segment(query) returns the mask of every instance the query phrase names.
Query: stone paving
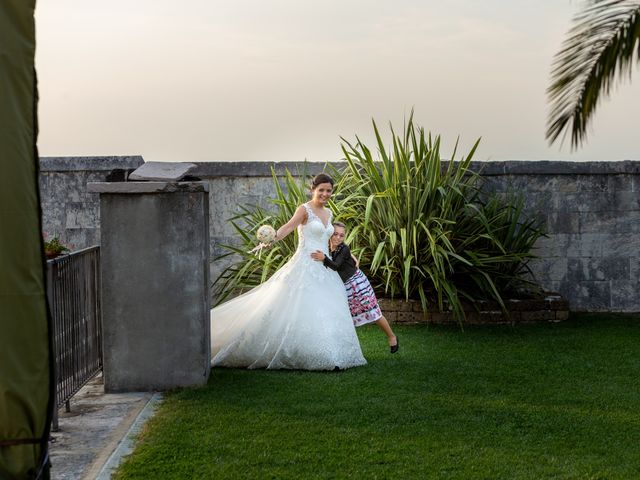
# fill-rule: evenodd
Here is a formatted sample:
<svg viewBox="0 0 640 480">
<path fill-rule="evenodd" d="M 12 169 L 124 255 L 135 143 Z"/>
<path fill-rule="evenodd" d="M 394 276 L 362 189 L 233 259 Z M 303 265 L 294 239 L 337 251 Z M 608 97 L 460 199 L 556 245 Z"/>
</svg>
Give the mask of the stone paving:
<svg viewBox="0 0 640 480">
<path fill-rule="evenodd" d="M 71 400 L 71 412 L 65 412 L 64 407 L 59 410 L 59 431 L 51 434 L 53 438 L 50 445 L 51 467 L 51 479 L 58 480 L 109 478 L 103 471 L 108 462 L 111 468 L 117 465 L 119 459 L 114 459 L 114 453 L 123 442 L 127 441 L 128 434 L 143 410 L 150 402 L 154 395 L 152 392 L 140 392 L 113 394 L 104 394 L 102 375 L 99 374 L 80 390 Z"/>
</svg>

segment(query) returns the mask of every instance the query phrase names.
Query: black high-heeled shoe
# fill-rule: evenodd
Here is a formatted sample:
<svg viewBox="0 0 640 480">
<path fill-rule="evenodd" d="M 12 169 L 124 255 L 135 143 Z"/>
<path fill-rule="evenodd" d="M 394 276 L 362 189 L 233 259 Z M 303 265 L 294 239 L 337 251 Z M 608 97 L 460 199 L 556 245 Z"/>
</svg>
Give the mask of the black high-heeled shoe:
<svg viewBox="0 0 640 480">
<path fill-rule="evenodd" d="M 399 341 L 397 337 L 396 338 L 396 345 L 390 346 L 390 353 L 393 354 L 398 352 L 399 348 Z"/>
</svg>

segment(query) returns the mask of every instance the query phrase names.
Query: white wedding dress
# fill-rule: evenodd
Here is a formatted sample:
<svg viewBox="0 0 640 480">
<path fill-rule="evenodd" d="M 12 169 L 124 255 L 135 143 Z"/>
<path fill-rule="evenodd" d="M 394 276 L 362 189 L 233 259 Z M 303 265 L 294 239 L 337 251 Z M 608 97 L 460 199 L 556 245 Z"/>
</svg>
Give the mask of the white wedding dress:
<svg viewBox="0 0 640 480">
<path fill-rule="evenodd" d="M 326 227 L 309 206 L 305 204 L 308 216 L 307 223 L 298 227 L 299 240 L 297 250 L 290 260 L 269 279 L 254 289 L 211 310 L 211 332 L 212 366 L 251 368 L 319 370 L 343 369 L 366 364 L 349 310 L 345 288 L 337 272 L 312 259 L 309 254 L 318 249 L 328 255 L 328 241 L 333 232 L 330 218 Z"/>
</svg>

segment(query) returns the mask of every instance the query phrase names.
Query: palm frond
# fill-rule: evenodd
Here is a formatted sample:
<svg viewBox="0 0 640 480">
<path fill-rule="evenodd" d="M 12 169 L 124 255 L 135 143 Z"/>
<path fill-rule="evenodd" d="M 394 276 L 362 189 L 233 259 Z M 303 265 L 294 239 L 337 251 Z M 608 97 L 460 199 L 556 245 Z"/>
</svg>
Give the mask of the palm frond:
<svg viewBox="0 0 640 480">
<path fill-rule="evenodd" d="M 554 143 L 560 135 L 566 136 L 568 130 L 571 136 L 571 148 L 575 149 L 582 144 L 586 137 L 587 127 L 595 112 L 602 95 L 609 96 L 613 82 L 625 73 L 631 75 L 634 57 L 640 60 L 640 0 L 597 0 L 589 2 L 588 6 L 574 18 L 572 27 L 560 51 L 556 54 L 552 65 L 551 84 L 547 91 L 550 107 L 550 113 L 548 118 L 546 136 L 550 143 Z"/>
</svg>

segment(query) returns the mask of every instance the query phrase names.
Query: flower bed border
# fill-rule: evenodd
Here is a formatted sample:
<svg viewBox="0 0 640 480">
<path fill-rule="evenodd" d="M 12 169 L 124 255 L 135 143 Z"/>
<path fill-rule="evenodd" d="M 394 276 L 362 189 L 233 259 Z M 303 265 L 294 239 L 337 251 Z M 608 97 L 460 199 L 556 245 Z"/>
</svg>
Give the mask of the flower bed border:
<svg viewBox="0 0 640 480">
<path fill-rule="evenodd" d="M 464 324 L 473 325 L 525 324 L 550 322 L 554 323 L 564 321 L 569 318 L 569 303 L 557 293 L 548 292 L 543 299 L 510 299 L 505 301 L 507 307 L 508 315 L 504 313 L 496 302 L 481 301 L 477 303 L 475 308 L 470 304 L 466 304 L 465 311 L 466 319 Z M 459 324 L 451 311 L 440 312 L 435 306 L 430 308 L 427 314 L 423 313 L 420 302 L 413 300 L 408 301 L 395 299 L 381 298 L 379 302 L 384 315 L 390 323 L 397 324 Z"/>
</svg>

